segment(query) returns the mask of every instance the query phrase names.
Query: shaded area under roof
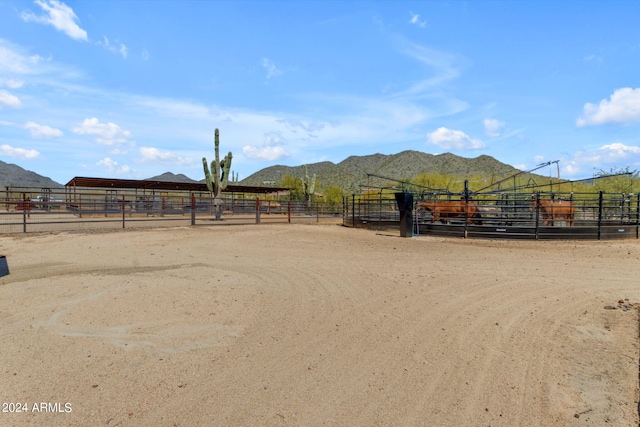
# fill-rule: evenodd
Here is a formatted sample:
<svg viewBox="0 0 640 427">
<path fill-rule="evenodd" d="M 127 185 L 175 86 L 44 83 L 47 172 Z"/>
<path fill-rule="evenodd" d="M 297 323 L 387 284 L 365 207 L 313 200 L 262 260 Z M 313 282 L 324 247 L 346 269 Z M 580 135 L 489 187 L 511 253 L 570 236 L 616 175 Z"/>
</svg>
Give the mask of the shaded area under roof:
<svg viewBox="0 0 640 427">
<path fill-rule="evenodd" d="M 207 192 L 209 191 L 205 183 L 194 182 L 190 183 L 186 182 L 177 182 L 149 180 L 112 179 L 107 178 L 75 177 L 64 186 L 69 187 L 92 188 L 127 189 L 156 190 L 177 191 Z M 264 194 L 290 190 L 289 188 L 279 187 L 269 187 L 249 186 L 228 184 L 223 193 L 241 193 Z"/>
</svg>

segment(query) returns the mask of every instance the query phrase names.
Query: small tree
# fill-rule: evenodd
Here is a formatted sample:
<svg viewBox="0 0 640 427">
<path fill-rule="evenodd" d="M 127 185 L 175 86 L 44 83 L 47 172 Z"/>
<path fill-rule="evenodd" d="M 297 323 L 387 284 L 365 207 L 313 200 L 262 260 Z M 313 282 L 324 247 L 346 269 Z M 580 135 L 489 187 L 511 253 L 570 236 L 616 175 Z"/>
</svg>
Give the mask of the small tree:
<svg viewBox="0 0 640 427">
<path fill-rule="evenodd" d="M 291 200 L 303 200 L 304 196 L 302 188 L 302 181 L 300 178 L 294 177 L 286 173 L 280 181 L 279 184 L 280 187 L 289 188 L 291 192 Z"/>
<path fill-rule="evenodd" d="M 338 186 L 329 186 L 324 189 L 325 201 L 330 204 L 333 208 L 337 207 L 341 205 L 343 200 L 343 196 L 347 193 Z"/>
<path fill-rule="evenodd" d="M 631 172 L 628 167 L 624 169 L 611 169 L 607 172 L 601 169 L 595 175 L 595 177 L 601 178 L 596 181 L 596 188 L 601 191 L 616 193 L 634 193 L 640 190 L 640 171 L 636 170 Z"/>
</svg>

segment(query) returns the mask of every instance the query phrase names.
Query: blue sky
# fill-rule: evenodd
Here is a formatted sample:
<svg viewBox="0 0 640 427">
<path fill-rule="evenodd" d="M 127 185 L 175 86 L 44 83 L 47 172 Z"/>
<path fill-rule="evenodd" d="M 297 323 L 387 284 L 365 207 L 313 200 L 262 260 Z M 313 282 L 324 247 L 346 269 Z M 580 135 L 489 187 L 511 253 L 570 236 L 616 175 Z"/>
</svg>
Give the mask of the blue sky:
<svg viewBox="0 0 640 427">
<path fill-rule="evenodd" d="M 281 164 L 293 166 L 327 160 L 337 163 L 351 155 L 392 154 L 407 150 L 475 157 L 485 154 L 525 170 L 548 161 L 560 160 L 561 178 L 578 179 L 615 168 L 640 169 L 640 2 L 592 1 L 414 2 L 392 1 L 60 1 L 56 0 L 0 1 L 0 159 L 65 183 L 75 176 L 143 179 L 169 171 L 203 179 L 201 158 L 214 159 L 213 138 L 215 127 L 220 129 L 221 156 L 232 150 L 232 168 L 242 179 L 267 166 Z"/>
</svg>

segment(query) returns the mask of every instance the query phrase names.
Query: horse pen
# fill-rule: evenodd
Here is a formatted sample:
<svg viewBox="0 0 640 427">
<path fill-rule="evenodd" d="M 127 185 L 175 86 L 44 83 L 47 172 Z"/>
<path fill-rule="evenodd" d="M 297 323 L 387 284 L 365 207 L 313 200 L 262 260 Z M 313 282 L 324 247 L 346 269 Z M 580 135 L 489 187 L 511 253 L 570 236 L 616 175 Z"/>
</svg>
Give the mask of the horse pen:
<svg viewBox="0 0 640 427">
<path fill-rule="evenodd" d="M 413 196 L 415 202 L 411 212 L 414 236 L 427 235 L 470 238 L 547 240 L 551 239 L 584 240 L 638 239 L 640 227 L 640 194 L 587 193 L 492 192 L 474 194 L 465 201 L 464 194 L 442 193 L 417 193 Z M 400 214 L 394 195 L 383 195 L 381 191 L 377 196 L 364 195 L 345 197 L 343 225 L 353 227 L 399 229 Z"/>
<path fill-rule="evenodd" d="M 334 222 L 339 221 L 342 214 L 342 205 L 315 201 L 311 203 L 282 197 L 269 196 L 269 188 L 250 188 L 251 192 L 259 190 L 263 193 L 235 193 L 225 194 L 221 201 L 215 201 L 207 191 L 179 190 L 143 190 L 127 188 L 110 188 L 106 190 L 91 188 L 55 189 L 26 188 L 8 188 L 0 193 L 0 234 L 17 233 L 110 230 L 130 228 L 157 228 L 183 226 Z M 218 207 L 221 211 L 220 219 L 215 216 Z"/>
</svg>

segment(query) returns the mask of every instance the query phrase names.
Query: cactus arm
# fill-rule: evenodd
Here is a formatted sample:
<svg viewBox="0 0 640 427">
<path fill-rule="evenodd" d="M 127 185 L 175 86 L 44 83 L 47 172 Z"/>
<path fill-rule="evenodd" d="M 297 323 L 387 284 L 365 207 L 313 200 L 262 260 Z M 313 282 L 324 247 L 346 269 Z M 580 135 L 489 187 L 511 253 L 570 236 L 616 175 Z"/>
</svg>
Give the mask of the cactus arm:
<svg viewBox="0 0 640 427">
<path fill-rule="evenodd" d="M 310 178 L 308 174 L 308 170 L 305 164 L 305 171 L 304 178 L 301 179 L 302 183 L 302 191 L 305 196 L 309 201 L 314 192 L 315 192 L 316 174 L 315 174 Z"/>
<path fill-rule="evenodd" d="M 213 183 L 211 174 L 205 157 L 204 156 L 202 160 L 203 162 L 203 166 L 206 182 L 207 188 L 208 188 L 210 192 L 214 192 L 214 183 Z"/>
<path fill-rule="evenodd" d="M 232 159 L 232 154 L 230 151 L 220 163 L 221 168 L 222 172 L 221 174 L 220 189 L 224 191 L 227 187 L 229 181 L 229 177 Z"/>
<path fill-rule="evenodd" d="M 221 164 L 219 156 L 219 130 L 215 128 L 215 142 L 214 140 L 215 148 L 215 167 L 212 160 L 213 178 L 215 185 L 214 197 L 218 197 L 221 193 L 220 182 L 220 170 Z"/>
</svg>

